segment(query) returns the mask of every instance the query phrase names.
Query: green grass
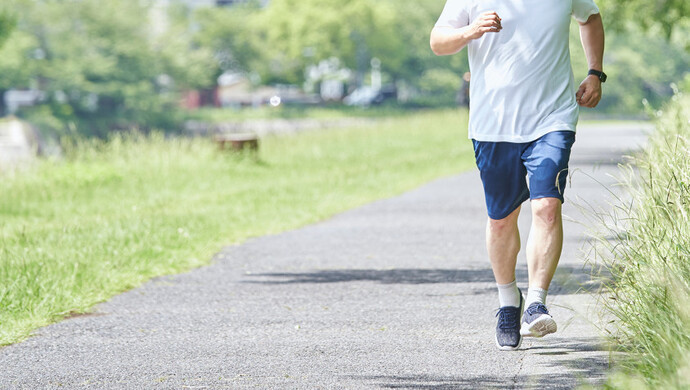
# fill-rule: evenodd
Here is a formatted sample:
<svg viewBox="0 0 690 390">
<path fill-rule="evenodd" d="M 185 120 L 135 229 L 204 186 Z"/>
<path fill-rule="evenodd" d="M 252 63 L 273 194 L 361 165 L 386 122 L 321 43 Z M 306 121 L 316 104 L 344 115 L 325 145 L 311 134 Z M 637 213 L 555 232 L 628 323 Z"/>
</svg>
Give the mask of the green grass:
<svg viewBox="0 0 690 390">
<path fill-rule="evenodd" d="M 466 139 L 466 111 L 449 110 L 421 113 L 400 118 L 382 119 L 375 126 L 307 133 L 289 137 L 272 137 L 263 140 L 258 160 L 221 152 L 207 139 L 167 139 L 162 136 L 119 135 L 107 141 L 82 142 L 67 150 L 67 159 L 59 162 L 43 161 L 28 170 L 2 176 L 0 180 L 0 345 L 22 340 L 35 329 L 75 313 L 85 312 L 93 305 L 158 275 L 182 272 L 208 263 L 212 255 L 224 245 L 240 242 L 248 237 L 276 233 L 310 223 L 376 199 L 393 196 L 436 178 L 461 172 L 473 166 L 472 144 Z"/>
<path fill-rule="evenodd" d="M 610 275 L 606 280 L 601 302 L 606 317 L 612 320 L 611 336 L 615 346 L 624 353 L 618 360 L 620 371 L 609 380 L 606 387 L 621 389 L 690 388 L 690 97 L 676 96 L 658 121 L 656 132 L 651 135 L 648 147 L 632 162 L 640 171 L 627 166 L 625 183 L 631 197 L 618 199 L 612 213 L 599 216 L 602 229 L 597 235 L 599 245 L 596 255 Z"/>
<path fill-rule="evenodd" d="M 197 110 L 185 112 L 183 116 L 187 119 L 205 121 L 214 123 L 232 121 L 239 121 L 257 119 L 315 119 L 320 120 L 350 118 L 354 117 L 361 118 L 379 118 L 397 116 L 409 116 L 433 110 L 425 109 L 414 110 L 393 104 L 367 108 L 359 107 L 352 107 L 339 104 L 329 106 L 302 106 L 282 105 L 278 107 L 266 106 L 255 108 L 236 109 L 228 108 L 202 108 Z"/>
</svg>

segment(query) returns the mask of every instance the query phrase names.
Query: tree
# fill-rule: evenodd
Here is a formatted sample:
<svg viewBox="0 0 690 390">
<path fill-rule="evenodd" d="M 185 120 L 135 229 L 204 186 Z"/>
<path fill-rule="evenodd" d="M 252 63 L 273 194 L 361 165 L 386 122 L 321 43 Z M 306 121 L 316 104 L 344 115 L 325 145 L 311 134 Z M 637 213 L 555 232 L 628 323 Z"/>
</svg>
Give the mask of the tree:
<svg viewBox="0 0 690 390">
<path fill-rule="evenodd" d="M 601 0 L 601 4 L 606 25 L 614 28 L 620 31 L 627 27 L 625 23 L 632 22 L 646 30 L 657 27 L 662 31 L 663 35 L 667 40 L 671 39 L 674 31 L 681 29 L 687 33 L 688 25 L 688 20 L 690 17 L 690 2 L 684 0 Z"/>
<path fill-rule="evenodd" d="M 16 16 L 5 9 L 0 9 L 0 48 L 7 39 L 14 29 L 16 25 Z"/>
<path fill-rule="evenodd" d="M 215 8 L 201 8 L 194 14 L 194 23 L 199 26 L 194 38 L 195 43 L 211 50 L 214 59 L 215 71 L 216 76 L 225 71 L 262 74 L 266 75 L 269 71 L 264 58 L 267 51 L 265 45 L 261 41 L 262 33 L 257 22 L 258 16 L 261 11 L 259 4 L 251 2 L 231 7 Z"/>
<path fill-rule="evenodd" d="M 384 69 L 397 70 L 402 66 L 400 54 L 405 50 L 400 35 L 396 32 L 395 19 L 395 9 L 387 2 L 374 2 L 366 0 L 272 0 L 257 20 L 261 27 L 261 36 L 270 70 L 273 76 L 287 82 L 298 83 L 304 80 L 304 70 L 307 66 L 335 56 L 348 68 L 357 70 L 360 75 L 367 70 L 372 57 L 378 57 L 383 63 Z"/>
<path fill-rule="evenodd" d="M 0 9 L 0 115 L 6 114 L 4 96 L 6 91 L 18 83 L 22 85 L 28 85 L 30 78 L 30 67 L 26 66 L 24 59 L 31 56 L 30 50 L 34 45 L 31 38 L 16 29 L 17 19 L 10 7 L 6 6 Z"/>
<path fill-rule="evenodd" d="M 136 126 L 142 128 L 172 126 L 170 109 L 176 105 L 178 98 L 176 92 L 187 87 L 209 84 L 210 54 L 202 48 L 192 48 L 185 20 L 176 19 L 172 14 L 161 33 L 152 29 L 150 5 L 138 0 L 118 0 L 61 2 L 48 0 L 14 0 L 12 4 L 20 18 L 15 35 L 2 51 L 4 55 L 0 56 L 0 88 L 17 88 L 36 87 L 45 93 L 46 101 L 41 107 L 25 110 L 21 115 L 32 116 L 34 110 L 40 110 L 40 120 L 49 115 L 66 125 L 72 122 L 81 133 L 103 136 L 109 130 Z"/>
<path fill-rule="evenodd" d="M 423 90 L 428 88 L 430 84 L 434 84 L 434 80 L 444 80 L 453 81 L 442 88 L 447 91 L 452 90 L 459 82 L 460 78 L 469 68 L 466 49 L 455 55 L 441 57 L 434 55 L 429 46 L 429 34 L 444 5 L 444 0 L 387 0 L 395 10 L 395 30 L 404 44 L 404 48 L 397 54 L 401 56 L 401 67 L 392 70 L 394 79 L 403 80 L 410 84 Z M 454 95 L 454 93 L 448 93 L 445 95 Z M 450 98 L 449 103 L 455 100 Z"/>
<path fill-rule="evenodd" d="M 405 81 L 412 86 L 421 87 L 423 75 L 430 69 L 435 76 L 445 71 L 461 74 L 468 69 L 466 53 L 448 57 L 436 57 L 429 48 L 429 33 L 446 0 L 382 0 L 375 2 L 364 0 L 273 0 L 264 8 L 256 2 L 225 8 L 202 8 L 196 13 L 195 21 L 199 28 L 194 40 L 201 46 L 211 48 L 215 54 L 218 72 L 226 70 L 260 76 L 261 84 L 282 83 L 301 84 L 305 79 L 305 69 L 335 56 L 342 66 L 357 71 L 358 83 L 362 83 L 373 57 L 381 59 L 384 76 L 388 81 Z"/>
<path fill-rule="evenodd" d="M 607 44 L 604 61 L 604 68 L 610 79 L 603 85 L 603 95 L 597 110 L 620 114 L 638 114 L 644 112 L 643 99 L 655 108 L 659 108 L 673 93 L 671 84 L 681 81 L 690 67 L 690 54 L 681 47 L 671 43 L 661 36 L 646 34 L 639 28 L 630 27 L 623 33 L 608 34 L 606 38 Z M 577 27 L 572 25 L 571 36 L 571 55 L 576 82 L 585 78 L 588 70 L 588 64 L 577 33 Z"/>
</svg>

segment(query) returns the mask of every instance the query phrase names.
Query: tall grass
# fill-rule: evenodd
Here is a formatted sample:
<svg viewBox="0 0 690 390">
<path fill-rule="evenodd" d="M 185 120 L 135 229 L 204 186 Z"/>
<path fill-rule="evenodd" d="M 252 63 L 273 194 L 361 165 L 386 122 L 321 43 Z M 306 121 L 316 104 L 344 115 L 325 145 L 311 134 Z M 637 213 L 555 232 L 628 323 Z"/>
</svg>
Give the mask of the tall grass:
<svg viewBox="0 0 690 390">
<path fill-rule="evenodd" d="M 26 171 L 0 176 L 0 345 L 21 340 L 36 328 L 74 313 L 84 312 L 94 304 L 158 275 L 181 272 L 207 263 L 223 245 L 240 242 L 248 237 L 275 233 L 300 226 L 376 199 L 392 196 L 436 178 L 469 169 L 473 163 L 472 145 L 466 140 L 466 113 L 453 110 L 379 120 L 375 126 L 305 133 L 295 136 L 266 138 L 262 142 L 258 160 L 220 152 L 208 139 L 167 139 L 162 136 L 116 135 L 109 140 L 77 143 L 68 152 L 68 160 L 60 162 L 44 161 Z"/>
<path fill-rule="evenodd" d="M 624 352 L 619 360 L 622 371 L 612 377 L 607 387 L 624 389 L 637 388 L 690 388 L 690 98 L 677 94 L 658 121 L 657 129 L 651 136 L 645 150 L 634 158 L 633 164 L 639 171 L 628 167 L 628 178 L 625 183 L 630 197 L 620 198 L 613 212 L 602 218 L 602 230 L 595 236 L 599 238 L 596 254 L 610 275 L 606 281 L 602 298 L 603 308 L 613 324 L 612 337 L 619 349 Z"/>
</svg>

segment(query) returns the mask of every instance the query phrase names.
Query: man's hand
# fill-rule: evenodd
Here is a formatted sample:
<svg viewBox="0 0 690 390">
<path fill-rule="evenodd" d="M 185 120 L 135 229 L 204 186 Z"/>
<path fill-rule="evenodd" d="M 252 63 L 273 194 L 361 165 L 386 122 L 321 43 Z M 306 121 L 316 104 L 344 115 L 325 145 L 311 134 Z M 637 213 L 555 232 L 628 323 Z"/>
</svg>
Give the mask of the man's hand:
<svg viewBox="0 0 690 390">
<path fill-rule="evenodd" d="M 501 19 L 496 12 L 491 11 L 482 13 L 469 25 L 457 29 L 445 26 L 435 27 L 431 30 L 430 43 L 432 51 L 437 55 L 447 55 L 454 54 L 460 51 L 471 41 L 479 38 L 488 32 L 499 32 L 502 28 Z"/>
<path fill-rule="evenodd" d="M 600 100 L 602 95 L 601 82 L 597 77 L 593 75 L 588 75 L 585 79 L 580 85 L 578 90 L 576 94 L 577 103 L 581 106 L 585 107 L 592 108 L 596 107 Z"/>
<path fill-rule="evenodd" d="M 475 20 L 469 27 L 468 32 L 468 37 L 471 39 L 477 39 L 483 36 L 487 32 L 497 32 L 502 30 L 501 19 L 496 12 L 492 11 L 488 11 L 490 12 L 485 12 L 479 15 Z"/>
</svg>

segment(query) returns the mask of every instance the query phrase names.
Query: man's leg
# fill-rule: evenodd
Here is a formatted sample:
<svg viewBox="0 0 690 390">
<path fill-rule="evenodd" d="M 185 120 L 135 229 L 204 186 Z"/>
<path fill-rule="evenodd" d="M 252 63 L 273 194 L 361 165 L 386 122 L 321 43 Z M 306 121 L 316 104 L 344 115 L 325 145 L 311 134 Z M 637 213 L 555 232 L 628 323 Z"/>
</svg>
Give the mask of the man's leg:
<svg viewBox="0 0 690 390">
<path fill-rule="evenodd" d="M 532 199 L 532 223 L 527 245 L 527 256 L 529 279 L 529 286 L 526 303 L 527 308 L 523 317 L 523 323 L 520 330 L 523 336 L 542 337 L 557 330 L 556 323 L 549 313 L 545 305 L 545 300 L 548 289 L 558 264 L 561 253 L 563 241 L 563 233 L 560 198 L 546 198 Z"/>
<path fill-rule="evenodd" d="M 522 337 L 519 331 L 521 315 L 524 304 L 521 292 L 517 287 L 515 275 L 517 256 L 520 249 L 520 238 L 517 223 L 520 206 L 506 217 L 499 220 L 488 218 L 486 232 L 486 241 L 488 253 L 498 290 L 500 307 L 497 314 L 499 318 L 496 331 L 496 342 L 498 347 L 503 350 L 514 350 L 520 347 Z"/>
<path fill-rule="evenodd" d="M 532 202 L 532 224 L 527 245 L 527 257 L 529 276 L 529 286 L 521 330 L 523 336 L 541 337 L 556 331 L 557 327 L 545 304 L 546 295 L 560 258 L 563 241 L 563 231 L 561 211 L 567 176 L 570 151 L 575 139 L 575 134 L 569 130 L 549 133 L 532 143 L 522 156 L 528 171 Z"/>
<path fill-rule="evenodd" d="M 505 218 L 498 220 L 488 218 L 486 230 L 486 242 L 488 253 L 495 279 L 497 284 L 504 285 L 511 283 L 515 281 L 515 272 L 517 257 L 521 243 L 517 224 L 520 208 L 520 206 Z"/>
<path fill-rule="evenodd" d="M 515 280 L 516 257 L 520 249 L 520 238 L 517 223 L 521 204 L 530 197 L 526 179 L 527 171 L 522 162 L 522 154 L 526 145 L 504 142 L 484 142 L 474 141 L 476 159 L 483 185 L 489 218 L 486 227 L 486 241 L 489 258 L 497 285 L 499 298 L 499 310 L 497 314 L 496 343 L 501 350 L 514 350 L 520 347 L 522 339 L 520 332 L 520 323 L 524 300 Z"/>
<path fill-rule="evenodd" d="M 550 284 L 558 264 L 561 254 L 563 242 L 563 231 L 560 199 L 554 198 L 540 198 L 531 201 L 532 211 L 532 222 L 526 250 L 529 278 L 529 288 L 548 290 Z M 527 306 L 531 303 L 528 297 Z"/>
</svg>

